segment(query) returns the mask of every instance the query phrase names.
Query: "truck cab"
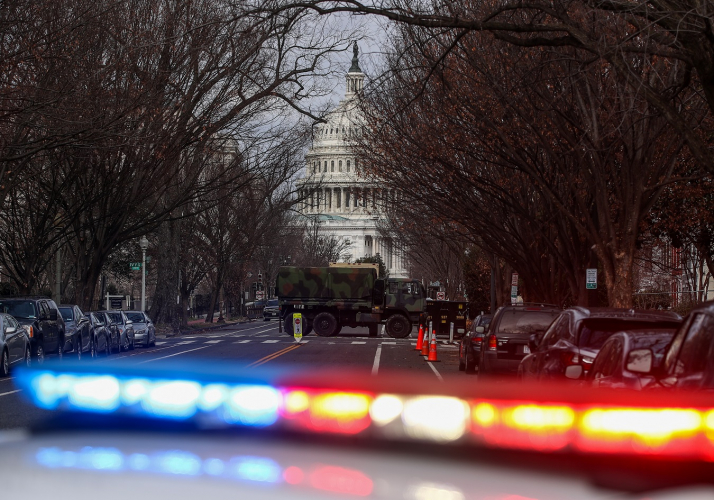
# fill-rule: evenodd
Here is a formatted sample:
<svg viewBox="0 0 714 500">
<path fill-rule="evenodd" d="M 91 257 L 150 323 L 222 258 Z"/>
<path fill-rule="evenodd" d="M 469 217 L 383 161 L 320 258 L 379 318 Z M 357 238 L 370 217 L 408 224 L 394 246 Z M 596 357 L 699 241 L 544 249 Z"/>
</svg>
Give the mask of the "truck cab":
<svg viewBox="0 0 714 500">
<path fill-rule="evenodd" d="M 388 278 L 384 280 L 377 280 L 375 287 L 375 309 L 382 313 L 382 318 L 385 323 L 388 335 L 395 338 L 407 337 L 411 331 L 413 324 L 423 322 L 425 318 L 426 302 L 426 293 L 420 282 L 406 278 Z M 380 289 L 384 290 L 382 304 L 378 304 L 377 294 Z"/>
</svg>

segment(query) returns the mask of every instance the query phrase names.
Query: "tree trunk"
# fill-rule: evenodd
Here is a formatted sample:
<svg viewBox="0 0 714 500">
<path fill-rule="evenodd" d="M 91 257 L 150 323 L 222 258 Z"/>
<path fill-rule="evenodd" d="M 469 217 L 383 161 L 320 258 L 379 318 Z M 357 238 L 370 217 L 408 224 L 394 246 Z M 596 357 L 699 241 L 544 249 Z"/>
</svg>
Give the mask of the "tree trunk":
<svg viewBox="0 0 714 500">
<path fill-rule="evenodd" d="M 172 324 L 176 323 L 177 307 L 176 298 L 179 293 L 178 284 L 180 248 L 178 225 L 176 221 L 166 221 L 158 228 L 157 269 L 157 283 L 149 314 L 155 323 Z"/>
<path fill-rule="evenodd" d="M 634 250 L 628 251 L 619 250 L 613 253 L 610 260 L 610 264 L 605 267 L 605 277 L 610 307 L 625 308 L 629 308 L 633 307 L 633 278 Z"/>
</svg>

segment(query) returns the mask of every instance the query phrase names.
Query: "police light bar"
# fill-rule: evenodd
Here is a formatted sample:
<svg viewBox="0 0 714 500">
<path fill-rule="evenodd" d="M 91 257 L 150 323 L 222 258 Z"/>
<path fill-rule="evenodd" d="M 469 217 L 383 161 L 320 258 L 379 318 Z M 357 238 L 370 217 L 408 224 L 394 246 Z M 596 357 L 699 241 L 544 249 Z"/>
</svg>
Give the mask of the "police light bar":
<svg viewBox="0 0 714 500">
<path fill-rule="evenodd" d="M 398 440 L 410 440 L 551 452 L 603 453 L 714 461 L 714 399 L 711 395 L 690 393 L 610 391 L 565 385 L 498 383 L 443 383 L 413 375 L 385 374 L 375 377 L 360 373 L 261 371 L 254 369 L 236 373 L 235 367 L 197 366 L 187 371 L 185 364 L 171 377 L 166 372 L 126 366 L 110 370 L 104 367 L 65 363 L 18 370 L 18 383 L 40 408 L 193 422 L 202 427 L 253 427 Z"/>
</svg>

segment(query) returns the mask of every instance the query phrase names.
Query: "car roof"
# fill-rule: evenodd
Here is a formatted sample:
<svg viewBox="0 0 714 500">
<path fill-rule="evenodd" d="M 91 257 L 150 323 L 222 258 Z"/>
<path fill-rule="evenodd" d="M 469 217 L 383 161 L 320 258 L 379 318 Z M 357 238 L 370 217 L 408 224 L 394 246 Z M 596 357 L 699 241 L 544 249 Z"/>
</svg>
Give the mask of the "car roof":
<svg viewBox="0 0 714 500">
<path fill-rule="evenodd" d="M 48 300 L 52 301 L 52 298 L 48 297 L 40 296 L 10 296 L 6 297 L 0 297 L 0 300 Z"/>
<path fill-rule="evenodd" d="M 628 320 L 659 321 L 666 320 L 678 322 L 682 322 L 682 317 L 678 314 L 672 311 L 649 310 L 644 309 L 596 307 L 588 308 L 580 306 L 576 306 L 563 311 L 574 315 L 577 320 L 588 319 L 617 319 Z"/>
</svg>

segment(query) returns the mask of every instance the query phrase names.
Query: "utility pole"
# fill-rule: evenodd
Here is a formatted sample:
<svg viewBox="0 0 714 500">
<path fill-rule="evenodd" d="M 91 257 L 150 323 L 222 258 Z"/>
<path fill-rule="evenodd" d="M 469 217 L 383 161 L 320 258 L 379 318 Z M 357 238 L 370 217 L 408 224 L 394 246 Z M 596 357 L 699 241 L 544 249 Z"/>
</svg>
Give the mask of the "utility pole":
<svg viewBox="0 0 714 500">
<path fill-rule="evenodd" d="M 146 236 L 142 236 L 139 242 L 142 253 L 142 262 L 141 271 L 142 275 L 141 298 L 141 312 L 145 311 L 146 307 L 146 251 L 148 248 L 149 243 Z"/>
</svg>

